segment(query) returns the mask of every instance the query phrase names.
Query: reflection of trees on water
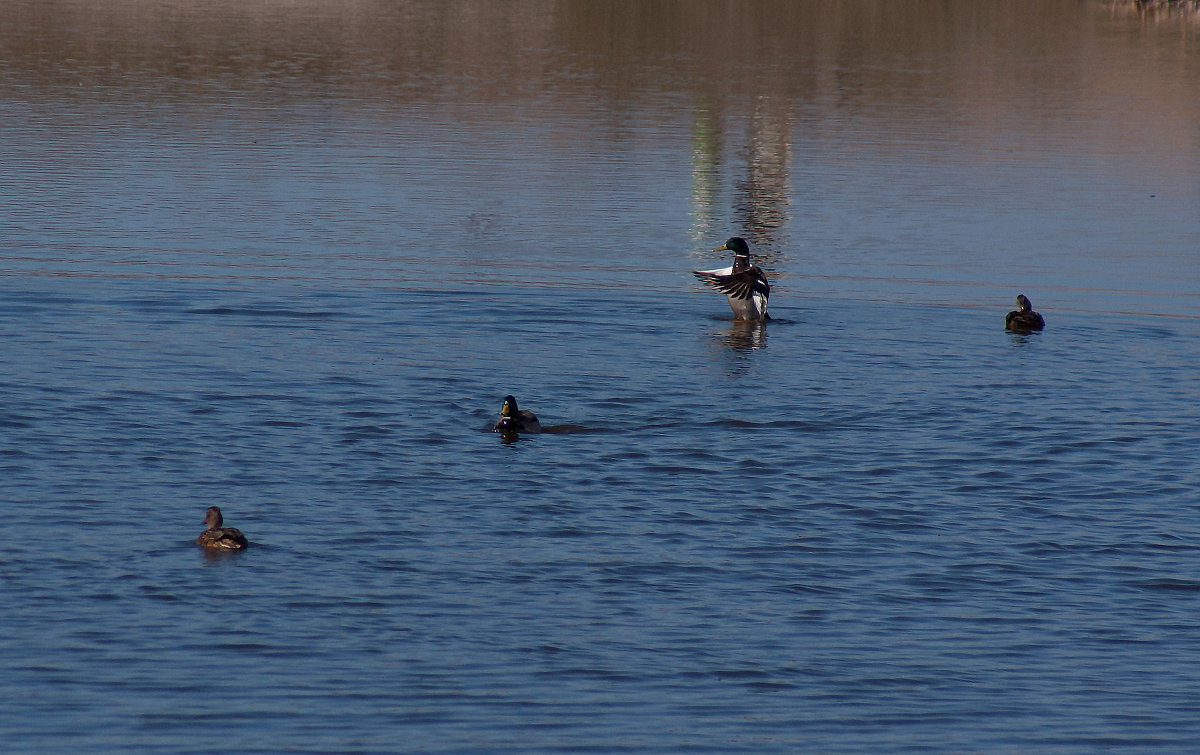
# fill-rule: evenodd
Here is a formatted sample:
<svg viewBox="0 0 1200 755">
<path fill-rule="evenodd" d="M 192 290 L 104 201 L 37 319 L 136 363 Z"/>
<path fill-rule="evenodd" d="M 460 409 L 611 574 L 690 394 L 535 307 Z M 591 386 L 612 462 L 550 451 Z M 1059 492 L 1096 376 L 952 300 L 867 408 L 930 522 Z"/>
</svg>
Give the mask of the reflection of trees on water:
<svg viewBox="0 0 1200 755">
<path fill-rule="evenodd" d="M 700 105 L 696 107 L 692 136 L 692 149 L 691 222 L 690 235 L 693 241 L 700 244 L 711 243 L 713 247 L 720 245 L 714 240 L 723 234 L 717 206 L 720 189 L 720 170 L 722 155 L 722 139 L 720 119 L 712 107 Z"/>
<path fill-rule="evenodd" d="M 790 197 L 791 121 L 785 101 L 779 104 L 762 97 L 749 114 L 739 148 L 739 170 L 745 170 L 740 179 L 734 179 L 728 207 L 723 206 L 722 195 L 725 162 L 724 147 L 726 141 L 735 137 L 728 133 L 731 126 L 718 106 L 704 105 L 696 107 L 692 136 L 691 237 L 695 243 L 717 245 L 730 235 L 740 235 L 748 240 L 756 257 L 769 265 L 777 257 L 789 218 Z"/>
<path fill-rule="evenodd" d="M 1200 21 L 1200 1 L 1196 0 L 1113 0 L 1112 6 L 1113 13 L 1135 14 L 1158 21 L 1164 18 L 1179 17 L 1193 22 Z"/>
<path fill-rule="evenodd" d="M 759 249 L 758 255 L 768 262 L 776 256 L 782 230 L 787 222 L 791 188 L 790 184 L 791 126 L 786 107 L 778 110 L 771 107 L 768 100 L 760 99 L 751 115 L 746 137 L 746 177 L 737 183 L 737 193 L 734 205 L 734 214 L 744 237 Z"/>
</svg>

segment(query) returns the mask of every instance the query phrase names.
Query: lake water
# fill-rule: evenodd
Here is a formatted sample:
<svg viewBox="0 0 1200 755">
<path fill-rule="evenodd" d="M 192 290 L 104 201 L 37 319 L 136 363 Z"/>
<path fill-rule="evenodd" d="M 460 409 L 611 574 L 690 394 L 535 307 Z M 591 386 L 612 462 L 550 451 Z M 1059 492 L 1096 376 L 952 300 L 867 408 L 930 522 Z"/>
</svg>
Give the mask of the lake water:
<svg viewBox="0 0 1200 755">
<path fill-rule="evenodd" d="M 0 7 L 0 502 L 6 538 L 0 560 L 0 739 L 8 751 L 776 751 L 1197 749 L 1200 729 L 1200 23 L 1191 10 L 1139 12 L 1126 3 L 1099 2 L 492 2 L 16 0 Z M 688 271 L 730 264 L 717 245 L 741 234 L 772 279 L 771 323 L 744 326 Z M 252 540 L 245 553 L 213 559 L 192 544 L 210 504 Z M 557 431 L 506 442 L 487 430 L 508 392 Z M 1002 320 L 1024 292 L 1049 323 L 1040 334 L 1007 334 Z"/>
</svg>

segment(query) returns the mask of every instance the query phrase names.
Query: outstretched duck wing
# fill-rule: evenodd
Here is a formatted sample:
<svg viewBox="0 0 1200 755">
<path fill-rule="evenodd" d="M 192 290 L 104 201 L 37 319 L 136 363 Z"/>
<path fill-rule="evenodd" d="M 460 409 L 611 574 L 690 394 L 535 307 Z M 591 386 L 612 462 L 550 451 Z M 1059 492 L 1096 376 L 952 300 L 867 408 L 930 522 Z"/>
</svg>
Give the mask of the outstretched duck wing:
<svg viewBox="0 0 1200 755">
<path fill-rule="evenodd" d="M 757 265 L 735 273 L 729 268 L 717 270 L 693 271 L 694 275 L 700 280 L 715 289 L 735 299 L 749 299 L 754 294 L 769 296 L 770 286 L 762 270 Z"/>
</svg>

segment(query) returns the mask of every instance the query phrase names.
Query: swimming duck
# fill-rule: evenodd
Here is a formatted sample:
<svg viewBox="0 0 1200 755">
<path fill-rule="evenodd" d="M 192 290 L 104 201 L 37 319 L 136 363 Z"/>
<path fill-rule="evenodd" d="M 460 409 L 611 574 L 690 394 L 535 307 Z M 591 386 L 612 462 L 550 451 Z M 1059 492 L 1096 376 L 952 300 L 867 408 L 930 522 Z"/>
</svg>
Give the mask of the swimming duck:
<svg viewBox="0 0 1200 755">
<path fill-rule="evenodd" d="M 204 523 L 208 528 L 197 537 L 196 543 L 204 548 L 224 550 L 239 550 L 248 546 L 248 541 L 239 529 L 231 527 L 223 527 L 222 513 L 219 507 L 213 506 L 207 509 Z"/>
<path fill-rule="evenodd" d="M 515 396 L 508 395 L 504 398 L 500 413 L 500 417 L 493 429 L 495 432 L 506 433 L 536 433 L 541 432 L 542 428 L 538 419 L 532 411 L 519 409 Z"/>
<path fill-rule="evenodd" d="M 751 263 L 749 249 L 745 240 L 739 237 L 732 237 L 715 251 L 734 251 L 734 258 L 732 266 L 720 269 L 692 271 L 695 276 L 713 288 L 726 294 L 736 320 L 755 321 L 771 319 L 767 313 L 767 304 L 770 291 L 769 283 L 762 269 Z"/>
<path fill-rule="evenodd" d="M 1016 332 L 1029 332 L 1035 330 L 1042 330 L 1045 325 L 1043 317 L 1032 309 L 1031 301 L 1023 294 L 1019 294 L 1016 298 L 1018 309 L 1010 312 L 1006 315 L 1005 322 L 1006 329 Z"/>
</svg>

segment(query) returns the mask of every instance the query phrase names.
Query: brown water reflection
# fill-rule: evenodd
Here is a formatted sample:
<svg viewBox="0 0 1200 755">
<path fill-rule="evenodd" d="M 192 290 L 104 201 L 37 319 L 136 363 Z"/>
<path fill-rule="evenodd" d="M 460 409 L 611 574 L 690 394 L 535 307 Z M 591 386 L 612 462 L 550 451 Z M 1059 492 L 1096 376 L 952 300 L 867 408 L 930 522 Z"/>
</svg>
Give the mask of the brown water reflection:
<svg viewBox="0 0 1200 755">
<path fill-rule="evenodd" d="M 1179 74 L 1192 74 L 1193 46 L 1148 47 L 1146 41 L 1162 34 L 1192 38 L 1190 24 L 1128 23 L 1133 4 L 1058 2 L 946 3 L 933 0 L 861 0 L 823 5 L 773 0 L 697 4 L 685 0 L 595 3 L 585 1 L 394 3 L 381 0 L 244 2 L 218 0 L 172 5 L 149 0 L 16 0 L 0 7 L 0 43 L 4 52 L 4 91 L 31 96 L 86 95 L 92 86 L 118 87 L 140 97 L 171 96 L 179 84 L 212 85 L 247 91 L 279 87 L 298 96 L 381 96 L 396 100 L 471 99 L 494 101 L 580 92 L 635 102 L 685 92 L 711 113 L 742 112 L 754 120 L 756 129 L 787 132 L 787 102 L 832 104 L 867 114 L 892 102 L 939 106 L 968 121 L 991 126 L 1014 101 L 1032 106 L 1049 95 L 1086 98 L 1100 90 L 1150 103 L 1156 111 L 1198 113 L 1188 76 L 1139 78 L 1127 55 L 1171 58 Z M 1121 120 L 1142 121 L 1152 114 L 1128 110 L 1111 114 Z"/>
<path fill-rule="evenodd" d="M 264 142 L 280 128 L 298 128 L 304 138 L 385 138 L 421 116 L 447 143 L 425 146 L 426 151 L 493 144 L 497 156 L 530 149 L 529 169 L 545 176 L 542 145 L 566 159 L 647 151 L 620 171 L 673 181 L 667 172 L 685 164 L 680 135 L 691 153 L 687 186 L 669 185 L 686 205 L 686 229 L 665 227 L 646 243 L 704 253 L 733 232 L 751 239 L 766 266 L 794 286 L 798 272 L 823 280 L 924 278 L 952 283 L 1103 289 L 1129 282 L 1119 259 L 1168 247 L 1174 260 L 1195 241 L 1195 226 L 1159 220 L 1195 212 L 1200 143 L 1200 69 L 1195 26 L 1186 14 L 1144 13 L 1128 3 L 1077 0 L 959 3 L 930 0 L 855 0 L 837 3 L 648 1 L 386 2 L 382 0 L 164 3 L 147 0 L 18 0 L 0 6 L 0 95 L 6 115 L 29 116 L 33 125 L 15 137 L 24 144 L 43 144 L 49 127 L 71 140 L 102 116 L 132 126 L 165 110 L 189 120 L 196 135 L 228 132 L 231 117 L 256 124 Z M 1103 246 L 1081 237 L 1131 203 L 1128 237 L 1088 265 L 1112 273 L 1073 280 L 1078 258 L 1040 267 L 1047 250 Z M 505 229 L 523 226 L 497 201 L 452 210 L 468 218 L 481 246 L 503 246 Z M 613 225 L 625 225 L 639 197 L 606 197 Z M 1028 263 L 1002 265 L 1013 277 L 985 269 L 1002 254 L 1030 255 Z M 509 165 L 471 166 L 480 179 L 512 173 Z M 876 298 L 881 292 L 850 286 L 849 295 Z M 368 154 L 386 156 L 393 145 L 372 145 Z M 1128 248 L 1155 235 L 1154 249 Z M 451 233 L 440 228 L 411 230 L 414 235 Z M 336 170 L 351 174 L 362 167 L 348 162 Z M 564 198 L 564 182 L 545 191 Z M 585 244 L 594 241 L 566 222 Z M 480 148 L 470 159 L 492 159 Z M 372 200 L 385 212 L 389 198 Z"/>
</svg>

